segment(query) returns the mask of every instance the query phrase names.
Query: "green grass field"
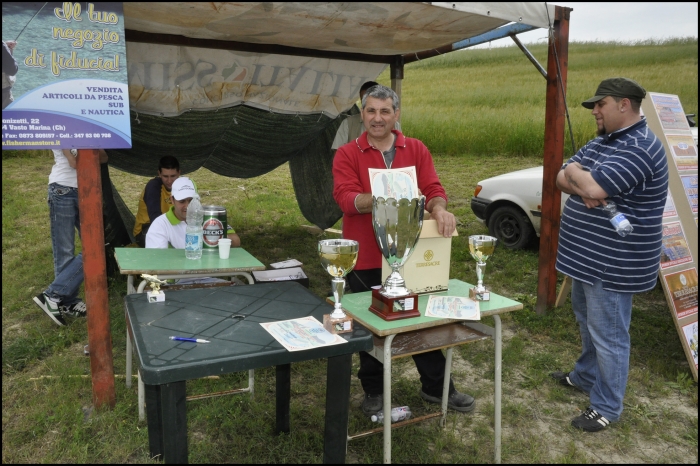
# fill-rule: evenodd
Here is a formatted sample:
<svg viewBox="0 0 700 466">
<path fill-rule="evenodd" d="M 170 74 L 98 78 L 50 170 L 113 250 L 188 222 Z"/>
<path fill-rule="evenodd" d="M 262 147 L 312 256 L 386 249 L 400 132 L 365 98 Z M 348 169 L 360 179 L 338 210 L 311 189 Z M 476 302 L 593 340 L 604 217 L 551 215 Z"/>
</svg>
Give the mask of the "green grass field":
<svg viewBox="0 0 700 466">
<path fill-rule="evenodd" d="M 487 281 L 493 290 L 524 303 L 524 309 L 503 317 L 503 457 L 503 463 L 698 463 L 698 394 L 661 287 L 635 297 L 633 311 L 631 369 L 622 422 L 596 435 L 570 429 L 569 420 L 587 407 L 587 397 L 554 384 L 546 374 L 571 368 L 581 345 L 570 302 L 541 316 L 535 313 L 538 249 L 515 251 L 498 248 L 487 266 Z M 3 216 L 2 307 L 3 463 L 150 463 L 146 424 L 138 422 L 135 385 L 125 388 L 125 327 L 122 307 L 127 285 L 122 277 L 108 279 L 117 404 L 114 409 L 93 410 L 89 359 L 82 355 L 88 332 L 84 320 L 72 320 L 67 327 L 57 327 L 30 300 L 54 279 L 45 186 L 53 161 L 48 151 L 2 152 Z M 459 52 L 409 65 L 403 87 L 402 126 L 408 135 L 422 139 L 433 153 L 437 170 L 450 198 L 450 209 L 458 218 L 458 235 L 452 242 L 451 277 L 474 282 L 475 264 L 468 251 L 467 236 L 487 232 L 468 205 L 476 182 L 486 177 L 541 164 L 545 81 L 516 47 Z M 325 361 L 292 365 L 291 434 L 273 436 L 275 375 L 272 368 L 256 370 L 256 396 L 234 395 L 187 403 L 190 459 L 192 463 L 318 463 L 322 462 Z M 192 174 L 202 191 L 210 193 L 206 203 L 225 205 L 246 249 L 266 264 L 291 257 L 302 261 L 313 292 L 322 297 L 330 292 L 329 278 L 316 259 L 317 240 L 335 235 L 310 233 L 296 203 L 287 165 L 254 179 L 229 179 L 201 170 Z M 568 95 L 577 146 L 583 144 L 594 132 L 593 118 L 579 103 L 592 95 L 601 79 L 618 75 L 634 78 L 648 90 L 679 95 L 687 113 L 697 113 L 697 39 L 676 39 L 664 42 L 635 44 L 587 43 L 570 45 Z M 452 371 L 458 388 L 477 397 L 477 409 L 468 415 L 449 413 L 444 431 L 433 420 L 393 431 L 393 461 L 397 463 L 489 463 L 493 461 L 493 342 L 483 341 L 456 348 Z M 393 406 L 409 405 L 417 416 L 436 409 L 420 400 L 418 376 L 410 357 L 394 361 Z M 383 457 L 381 435 L 349 442 L 347 463 L 380 463 Z M 246 373 L 188 382 L 188 395 L 246 386 Z M 112 180 L 133 211 L 146 179 L 110 168 Z M 359 410 L 363 392 L 355 375 L 351 387 L 350 434 L 375 427 Z M 530 47 L 543 65 L 545 48 Z M 387 72 L 378 79 L 388 85 Z M 353 358 L 353 374 L 360 360 Z"/>
</svg>

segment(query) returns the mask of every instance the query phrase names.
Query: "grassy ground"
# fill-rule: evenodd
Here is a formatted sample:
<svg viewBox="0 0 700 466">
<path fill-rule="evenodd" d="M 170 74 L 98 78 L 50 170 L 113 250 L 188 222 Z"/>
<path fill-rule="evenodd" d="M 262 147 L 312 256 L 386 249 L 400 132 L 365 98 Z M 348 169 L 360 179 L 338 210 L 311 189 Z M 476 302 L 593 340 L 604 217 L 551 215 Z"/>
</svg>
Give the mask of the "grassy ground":
<svg viewBox="0 0 700 466">
<path fill-rule="evenodd" d="M 487 278 L 494 291 L 524 303 L 524 310 L 504 316 L 503 387 L 503 463 L 698 463 L 697 385 L 693 380 L 661 288 L 635 297 L 633 310 L 631 369 L 622 422 L 599 434 L 585 434 L 569 428 L 569 420 L 587 407 L 587 397 L 554 384 L 546 375 L 553 370 L 569 370 L 578 355 L 580 340 L 569 301 L 541 317 L 534 313 L 538 250 L 510 251 L 498 247 L 487 268 Z M 89 359 L 82 355 L 87 336 L 85 320 L 76 320 L 59 329 L 30 300 L 53 279 L 51 248 L 47 220 L 46 185 L 53 158 L 47 151 L 3 153 L 2 367 L 3 381 L 3 463 L 55 462 L 78 463 L 154 462 L 149 459 L 147 428 L 138 422 L 135 385 L 127 390 L 124 383 L 125 355 L 123 304 L 127 284 L 120 277 L 109 280 L 109 300 L 115 372 L 117 403 L 115 409 L 95 411 L 92 407 Z M 434 111 L 438 104 L 469 97 L 461 87 L 482 88 L 484 103 L 510 84 L 465 79 L 440 86 L 415 85 L 432 61 L 424 61 L 408 69 L 404 87 L 404 127 L 407 133 L 424 139 L 435 155 L 436 168 L 450 198 L 450 208 L 458 218 L 458 237 L 453 240 L 451 277 L 473 282 L 475 278 L 474 260 L 468 255 L 467 236 L 488 231 L 472 214 L 468 201 L 479 179 L 541 164 L 539 152 L 499 149 L 482 153 L 482 140 L 508 132 L 507 125 L 499 129 L 501 119 L 512 113 L 527 119 L 544 104 L 519 105 L 529 87 L 500 105 L 507 108 L 495 115 L 488 111 L 468 112 L 456 105 L 444 111 L 450 118 Z M 322 461 L 325 362 L 309 362 L 292 366 L 292 433 L 274 437 L 274 369 L 256 370 L 256 399 L 241 394 L 188 403 L 190 462 L 318 463 Z M 225 205 L 246 249 L 266 264 L 293 257 L 303 262 L 314 293 L 322 297 L 329 293 L 329 279 L 317 261 L 315 250 L 319 237 L 300 227 L 308 223 L 298 210 L 286 165 L 266 175 L 248 180 L 225 178 L 202 170 L 192 174 L 212 204 Z M 477 409 L 469 415 L 450 413 L 444 431 L 433 420 L 393 432 L 393 462 L 414 463 L 484 463 L 493 461 L 493 342 L 485 341 L 457 348 L 453 368 L 456 386 L 477 398 Z M 594 60 L 595 50 L 600 57 L 600 43 L 570 48 L 569 88 L 577 102 L 588 96 L 603 77 L 626 73 L 628 68 L 603 68 Z M 418 397 L 420 382 L 411 358 L 398 360 L 394 366 L 393 404 L 410 406 L 418 415 L 436 410 Z M 697 109 L 697 40 L 692 61 L 687 52 L 668 66 L 686 63 L 672 72 L 693 78 L 688 100 L 674 87 L 644 85 L 649 90 L 680 94 L 688 113 Z M 374 436 L 349 443 L 348 463 L 378 463 L 382 461 L 382 436 Z M 188 382 L 188 395 L 245 386 L 247 374 L 233 374 L 222 377 Z M 133 210 L 146 178 L 111 170 L 112 179 Z M 352 378 L 350 434 L 375 426 L 359 413 L 362 391 L 356 376 Z M 486 58 L 495 59 L 495 76 L 505 76 L 498 50 L 463 56 L 476 61 L 458 71 L 462 77 L 484 65 Z M 593 121 L 585 112 L 575 118 L 584 133 L 592 131 Z M 655 52 L 662 61 L 687 45 L 680 43 Z M 637 49 L 621 49 L 613 44 L 609 57 L 635 56 Z M 474 121 L 459 131 L 464 120 L 480 114 L 485 123 Z M 479 142 L 457 139 L 482 131 Z M 528 71 L 517 74 L 539 76 L 522 56 Z M 451 125 L 450 140 L 436 130 Z M 420 111 L 424 117 L 411 120 Z"/>
<path fill-rule="evenodd" d="M 578 333 L 569 304 L 538 317 L 534 312 L 538 250 L 514 251 L 498 249 L 488 267 L 489 282 L 495 291 L 521 301 L 526 309 L 504 318 L 503 462 L 697 462 L 697 386 L 692 380 L 661 289 L 636 297 L 634 310 L 632 367 L 623 421 L 600 435 L 583 434 L 568 427 L 569 420 L 588 405 L 585 396 L 565 390 L 548 380 L 547 372 L 571 367 L 579 349 Z M 47 210 L 43 194 L 51 160 L 44 156 L 3 160 L 3 230 L 15 233 L 3 236 L 3 462 L 149 462 L 146 426 L 138 423 L 135 388 L 125 389 L 123 378 L 117 378 L 117 408 L 93 413 L 88 359 L 81 354 L 87 339 L 85 322 L 79 319 L 62 328 L 56 327 L 30 300 L 51 278 L 51 254 L 46 225 Z M 256 370 L 256 397 L 253 402 L 243 394 L 188 403 L 190 458 L 191 462 L 321 462 L 322 454 L 323 399 L 325 370 L 322 361 L 292 366 L 292 433 L 277 437 L 271 434 L 274 417 L 274 370 Z M 294 203 L 288 170 L 285 166 L 254 180 L 231 180 L 201 171 L 194 175 L 217 203 L 222 202 L 239 217 L 236 224 L 246 248 L 266 263 L 293 257 L 302 261 L 314 292 L 325 297 L 330 284 L 314 253 L 318 238 L 299 227 L 305 223 Z M 493 347 L 490 341 L 460 347 L 455 353 L 454 371 L 457 387 L 478 397 L 477 409 L 472 415 L 450 414 L 445 432 L 433 421 L 395 431 L 393 446 L 395 463 L 493 462 Z M 479 158 L 436 156 L 436 165 L 459 221 L 459 237 L 454 239 L 451 276 L 474 282 L 474 264 L 467 251 L 466 236 L 486 232 L 468 208 L 469 190 L 480 178 L 508 170 L 537 165 L 538 159 L 498 157 L 482 170 L 466 170 L 479 164 Z M 418 415 L 435 409 L 418 398 L 419 379 L 410 359 L 399 360 L 394 368 L 394 404 L 408 404 Z M 123 304 L 124 280 L 110 280 L 109 291 L 115 374 L 125 373 Z M 381 435 L 349 443 L 348 463 L 381 463 Z M 194 394 L 245 386 L 245 374 L 234 374 L 217 379 L 188 382 L 188 393 Z M 374 426 L 354 408 L 350 420 L 351 434 Z M 134 176 L 112 171 L 113 181 L 122 192 L 137 181 Z M 353 376 L 351 392 L 353 407 L 358 408 L 363 392 Z M 237 188 L 245 182 L 247 195 Z"/>
</svg>

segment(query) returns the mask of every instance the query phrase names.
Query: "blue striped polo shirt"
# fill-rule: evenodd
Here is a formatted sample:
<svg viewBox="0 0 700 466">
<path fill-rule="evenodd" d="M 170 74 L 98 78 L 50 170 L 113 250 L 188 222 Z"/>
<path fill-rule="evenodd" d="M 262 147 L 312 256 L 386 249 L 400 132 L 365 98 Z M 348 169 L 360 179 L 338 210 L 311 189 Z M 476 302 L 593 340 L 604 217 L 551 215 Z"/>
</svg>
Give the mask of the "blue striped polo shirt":
<svg viewBox="0 0 700 466">
<path fill-rule="evenodd" d="M 625 237 L 619 236 L 611 224 L 607 213 L 600 207 L 587 209 L 580 196 L 571 195 L 566 202 L 562 214 L 556 268 L 560 272 L 588 284 L 601 279 L 604 290 L 637 294 L 652 289 L 655 285 L 660 262 L 662 239 L 662 216 L 667 196 L 668 182 L 668 169 L 665 150 L 661 142 L 648 127 L 645 118 L 638 122 L 617 131 L 591 140 L 570 159 L 569 163 L 577 162 L 590 171 L 594 179 L 609 195 L 608 199 L 616 203 L 619 211 L 624 213 L 635 230 Z"/>
</svg>

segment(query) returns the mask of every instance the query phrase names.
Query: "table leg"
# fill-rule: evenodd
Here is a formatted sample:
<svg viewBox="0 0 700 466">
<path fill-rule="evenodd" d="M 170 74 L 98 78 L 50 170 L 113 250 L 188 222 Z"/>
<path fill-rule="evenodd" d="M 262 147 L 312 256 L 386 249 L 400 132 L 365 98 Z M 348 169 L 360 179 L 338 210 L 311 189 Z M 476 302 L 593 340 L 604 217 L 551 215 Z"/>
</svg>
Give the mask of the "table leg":
<svg viewBox="0 0 700 466">
<path fill-rule="evenodd" d="M 139 417 L 139 421 L 144 421 L 145 417 L 144 407 L 146 403 L 145 398 L 145 393 L 144 384 L 141 377 L 140 370 L 137 371 L 138 376 L 137 385 L 137 397 Z"/>
<path fill-rule="evenodd" d="M 151 459 L 163 459 L 163 446 L 161 408 L 160 386 L 154 385 L 149 385 L 145 387 L 147 406 L 148 432 L 149 442 L 149 448 Z"/>
<path fill-rule="evenodd" d="M 276 365 L 276 422 L 275 433 L 290 433 L 290 402 L 291 380 L 291 364 Z"/>
<path fill-rule="evenodd" d="M 254 284 L 254 280 L 251 274 L 247 272 L 236 272 L 231 275 L 233 276 L 243 276 L 248 282 L 248 284 Z"/>
<path fill-rule="evenodd" d="M 449 390 L 453 349 L 453 347 L 448 347 L 446 353 L 446 357 L 443 388 L 441 408 L 442 410 L 442 415 L 440 423 L 440 427 L 445 427 L 446 423 L 446 417 L 448 404 Z"/>
<path fill-rule="evenodd" d="M 502 388 L 501 384 L 502 366 L 502 334 L 501 321 L 499 315 L 494 315 L 495 327 L 495 386 L 494 396 L 495 418 L 495 424 L 494 428 L 495 434 L 495 464 L 501 464 L 501 392 Z"/>
<path fill-rule="evenodd" d="M 129 320 L 127 314 L 126 319 L 126 378 L 126 387 L 131 389 L 132 381 L 132 374 L 133 366 L 132 368 L 133 360 L 133 353 L 132 342 L 130 337 L 129 328 Z"/>
<path fill-rule="evenodd" d="M 350 388 L 351 377 L 352 355 L 348 354 L 327 358 L 327 385 L 324 442 L 324 463 L 344 464 L 347 450 Z"/>
<path fill-rule="evenodd" d="M 149 446 L 150 454 L 153 459 L 165 460 L 166 463 L 188 463 L 187 430 L 185 381 L 162 385 L 146 385 L 145 389 L 147 402 Z"/>
<path fill-rule="evenodd" d="M 384 347 L 384 355 L 383 366 L 384 370 L 383 379 L 383 409 L 384 417 L 383 421 L 384 433 L 384 464 L 391 464 L 391 376 L 391 345 L 396 334 L 392 334 L 385 338 Z"/>
<path fill-rule="evenodd" d="M 152 424 L 151 419 L 151 411 L 149 407 L 149 442 L 150 446 L 160 443 L 161 451 L 157 452 L 166 463 L 179 463 L 184 464 L 188 463 L 187 425 L 186 406 L 186 381 L 180 381 L 158 386 L 155 395 L 160 400 L 155 404 L 159 411 Z M 151 436 L 151 429 L 156 429 Z"/>
<path fill-rule="evenodd" d="M 132 371 L 132 346 L 128 327 L 129 323 L 128 316 L 125 309 L 125 319 L 127 324 L 126 335 L 126 387 L 131 389 L 132 379 L 131 381 Z M 133 285 L 133 275 L 127 275 L 127 294 L 132 294 L 136 291 Z"/>
</svg>

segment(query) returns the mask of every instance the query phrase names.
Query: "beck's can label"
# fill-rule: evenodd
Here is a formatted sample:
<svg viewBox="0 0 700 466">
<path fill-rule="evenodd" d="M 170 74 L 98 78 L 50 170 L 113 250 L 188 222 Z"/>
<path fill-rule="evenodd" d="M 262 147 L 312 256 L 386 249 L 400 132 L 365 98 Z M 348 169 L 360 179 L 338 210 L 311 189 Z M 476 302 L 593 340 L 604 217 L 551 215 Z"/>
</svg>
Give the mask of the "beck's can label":
<svg viewBox="0 0 700 466">
<path fill-rule="evenodd" d="M 218 243 L 219 239 L 226 237 L 227 225 L 227 212 L 225 207 L 221 206 L 207 205 L 203 206 L 204 213 L 203 218 L 203 252 L 211 251 L 215 252 L 218 251 Z"/>
</svg>

